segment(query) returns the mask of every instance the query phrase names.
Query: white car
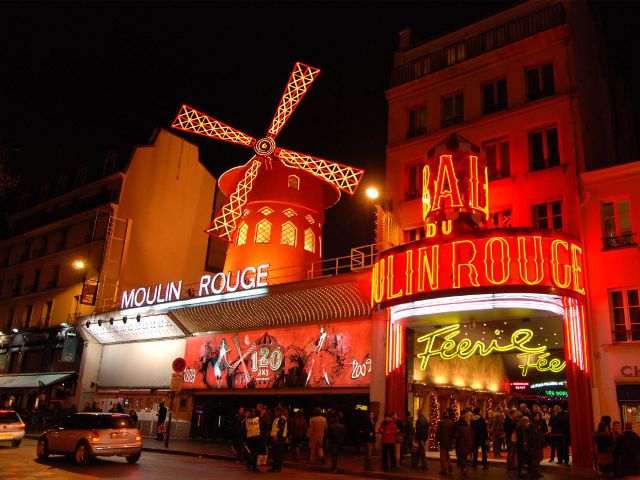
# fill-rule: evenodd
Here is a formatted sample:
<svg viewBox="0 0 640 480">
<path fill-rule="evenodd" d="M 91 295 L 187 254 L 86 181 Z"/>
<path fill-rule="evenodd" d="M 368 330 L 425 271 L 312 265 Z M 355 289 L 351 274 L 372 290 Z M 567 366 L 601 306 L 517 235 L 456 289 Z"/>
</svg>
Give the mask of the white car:
<svg viewBox="0 0 640 480">
<path fill-rule="evenodd" d="M 11 442 L 13 447 L 18 447 L 25 435 L 25 424 L 20 417 L 15 411 L 7 410 L 0 410 L 0 442 Z"/>
</svg>

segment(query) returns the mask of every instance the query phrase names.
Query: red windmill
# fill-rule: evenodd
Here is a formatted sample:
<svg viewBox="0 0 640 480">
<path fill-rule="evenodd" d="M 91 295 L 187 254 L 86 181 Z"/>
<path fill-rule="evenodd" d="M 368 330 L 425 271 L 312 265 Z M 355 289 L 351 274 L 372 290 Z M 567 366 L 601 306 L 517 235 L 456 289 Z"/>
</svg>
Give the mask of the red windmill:
<svg viewBox="0 0 640 480">
<path fill-rule="evenodd" d="M 219 187 L 229 197 L 206 231 L 231 243 L 227 253 L 225 269 L 231 271 L 251 265 L 270 264 L 270 280 L 276 280 L 278 276 L 287 277 L 284 281 L 290 281 L 304 274 L 302 269 L 298 272 L 291 271 L 291 266 L 307 264 L 321 257 L 321 231 L 324 220 L 324 210 L 338 201 L 341 190 L 352 195 L 356 190 L 364 172 L 359 169 L 278 147 L 274 141 L 321 70 L 296 62 L 266 136 L 258 140 L 184 104 L 173 124 L 174 128 L 252 148 L 255 153 L 247 164 L 227 170 L 219 179 Z M 277 272 L 286 267 L 287 271 Z M 281 232 L 278 239 L 277 228 Z"/>
</svg>

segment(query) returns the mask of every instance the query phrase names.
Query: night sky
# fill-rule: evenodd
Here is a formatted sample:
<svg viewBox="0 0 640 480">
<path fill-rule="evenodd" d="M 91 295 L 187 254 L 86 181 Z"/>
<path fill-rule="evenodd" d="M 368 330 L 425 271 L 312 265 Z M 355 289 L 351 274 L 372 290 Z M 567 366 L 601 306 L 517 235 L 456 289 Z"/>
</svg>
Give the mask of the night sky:
<svg viewBox="0 0 640 480">
<path fill-rule="evenodd" d="M 410 26 L 420 39 L 432 38 L 508 7 L 512 2 L 290 2 L 259 2 L 154 4 L 150 3 L 0 4 L 0 137 L 20 148 L 15 167 L 27 182 L 82 163 L 101 162 L 106 150 L 145 142 L 157 125 L 168 128 L 183 102 L 255 137 L 263 136 L 267 129 L 295 61 L 301 61 L 323 70 L 279 137 L 278 144 L 291 149 L 367 169 L 363 186 L 383 181 L 387 114 L 384 92 L 389 83 L 393 53 L 399 31 Z M 364 201 L 363 189 L 352 200 L 346 197 L 328 212 L 325 233 L 325 259 L 348 253 L 349 247 L 372 242 L 373 208 Z M 184 136 L 201 147 L 201 159 L 215 176 L 251 158 L 250 149 L 188 135 Z"/>
</svg>

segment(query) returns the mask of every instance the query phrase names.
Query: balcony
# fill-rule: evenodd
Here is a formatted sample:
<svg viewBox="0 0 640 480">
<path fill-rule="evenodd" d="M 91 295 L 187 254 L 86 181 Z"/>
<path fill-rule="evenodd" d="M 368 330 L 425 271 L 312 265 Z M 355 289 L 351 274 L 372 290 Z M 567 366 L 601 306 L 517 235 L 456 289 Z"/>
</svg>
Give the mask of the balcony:
<svg viewBox="0 0 640 480">
<path fill-rule="evenodd" d="M 628 330 L 624 328 L 617 328 L 612 331 L 612 338 L 614 343 L 629 342 L 640 341 L 640 325 L 638 325 Z"/>
<path fill-rule="evenodd" d="M 530 171 L 538 171 L 558 166 L 560 165 L 560 158 L 556 157 L 534 160 L 530 162 Z"/>
<path fill-rule="evenodd" d="M 603 244 L 603 250 L 608 250 L 612 249 L 628 247 L 637 245 L 633 239 L 633 233 L 626 233 L 618 236 L 610 236 L 602 238 Z"/>
<path fill-rule="evenodd" d="M 555 95 L 555 89 L 548 89 L 544 90 L 540 90 L 527 93 L 527 100 L 528 102 L 532 102 L 540 99 L 543 98 Z"/>
<path fill-rule="evenodd" d="M 411 130 L 409 130 L 406 134 L 406 138 L 409 139 L 420 136 L 426 134 L 426 127 L 421 127 L 423 128 L 418 128 Z"/>
<path fill-rule="evenodd" d="M 441 128 L 446 128 L 455 125 L 463 123 L 464 119 L 463 116 L 456 116 L 451 118 L 443 119 L 441 122 Z"/>
<path fill-rule="evenodd" d="M 392 87 L 400 85 L 494 50 L 561 25 L 565 23 L 565 13 L 561 4 L 555 4 L 532 13 L 528 15 L 443 48 L 412 60 L 395 68 L 392 74 L 391 83 Z"/>
</svg>

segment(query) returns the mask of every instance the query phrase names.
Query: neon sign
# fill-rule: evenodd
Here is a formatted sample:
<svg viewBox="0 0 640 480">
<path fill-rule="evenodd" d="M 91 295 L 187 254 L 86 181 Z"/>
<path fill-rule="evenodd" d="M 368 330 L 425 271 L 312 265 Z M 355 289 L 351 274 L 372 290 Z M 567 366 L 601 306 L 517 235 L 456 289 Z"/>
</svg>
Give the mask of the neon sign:
<svg viewBox="0 0 640 480">
<path fill-rule="evenodd" d="M 523 360 L 519 367 L 523 376 L 527 375 L 529 369 L 533 368 L 542 372 L 549 371 L 558 373 L 566 368 L 566 362 L 556 359 L 548 359 L 547 346 L 531 347 L 527 345 L 534 335 L 533 331 L 528 329 L 517 329 L 512 334 L 509 343 L 500 344 L 497 338 L 492 339 L 488 344 L 479 340 L 473 341 L 467 337 L 457 341 L 456 337 L 461 334 L 459 325 L 450 325 L 417 338 L 417 342 L 425 344 L 424 351 L 416 356 L 421 359 L 420 370 L 426 370 L 430 358 L 438 357 L 448 361 L 456 358 L 467 359 L 474 355 L 487 356 L 493 353 L 503 353 L 517 351 L 523 352 L 517 355 Z M 500 330 L 496 330 L 496 335 L 500 335 Z"/>
<path fill-rule="evenodd" d="M 476 233 L 456 235 L 456 240 L 439 242 L 432 239 L 415 242 L 382 253 L 372 268 L 372 305 L 395 302 L 410 296 L 466 288 L 497 287 L 503 288 L 516 287 L 547 287 L 555 293 L 560 289 L 581 295 L 585 294 L 583 272 L 583 251 L 580 245 L 564 234 L 523 228 L 514 228 L 501 230 L 488 230 L 482 237 Z"/>
<path fill-rule="evenodd" d="M 238 290 L 247 290 L 268 285 L 268 272 L 269 264 L 264 264 L 257 267 L 250 266 L 242 270 L 237 270 L 234 274 L 230 271 L 225 274 L 221 272 L 212 276 L 208 274 L 202 275 L 199 284 L 198 296 L 218 295 L 224 292 L 234 292 Z M 180 299 L 183 281 L 169 282 L 164 285 L 160 284 L 152 287 L 143 287 L 122 292 L 121 309 L 126 309 L 176 301 Z"/>
<path fill-rule="evenodd" d="M 464 220 L 459 216 L 466 213 L 472 224 L 478 224 L 483 221 L 487 222 L 489 217 L 488 184 L 488 177 L 487 168 L 483 161 L 476 155 L 457 154 L 440 154 L 437 169 L 431 164 L 436 159 L 430 159 L 429 163 L 423 167 L 423 190 L 422 203 L 426 237 L 430 238 L 437 235 L 439 226 L 441 235 L 450 235 L 453 231 L 452 220 Z"/>
</svg>

